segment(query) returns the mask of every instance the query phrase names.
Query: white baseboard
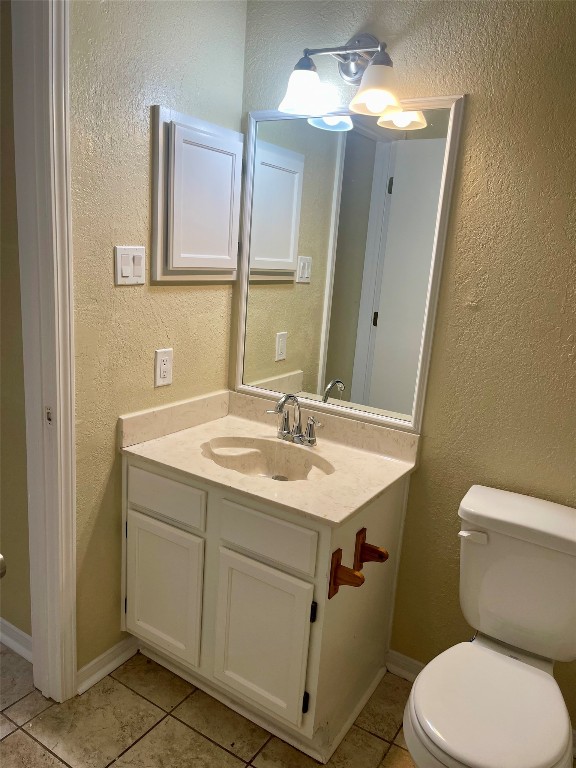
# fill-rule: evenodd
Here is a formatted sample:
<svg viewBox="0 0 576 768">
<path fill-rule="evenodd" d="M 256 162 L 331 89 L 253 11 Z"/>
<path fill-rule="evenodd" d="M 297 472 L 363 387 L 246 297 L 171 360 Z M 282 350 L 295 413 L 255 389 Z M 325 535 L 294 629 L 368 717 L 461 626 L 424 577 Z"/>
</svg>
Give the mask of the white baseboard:
<svg viewBox="0 0 576 768">
<path fill-rule="evenodd" d="M 131 657 L 138 651 L 139 641 L 134 636 L 129 636 L 77 671 L 76 683 L 77 693 L 82 694 Z"/>
<path fill-rule="evenodd" d="M 425 664 L 392 650 L 387 653 L 386 664 L 388 671 L 413 683 L 417 676 L 421 672 Z"/>
<path fill-rule="evenodd" d="M 32 663 L 32 637 L 16 627 L 4 619 L 0 617 L 0 642 L 28 661 Z"/>
</svg>

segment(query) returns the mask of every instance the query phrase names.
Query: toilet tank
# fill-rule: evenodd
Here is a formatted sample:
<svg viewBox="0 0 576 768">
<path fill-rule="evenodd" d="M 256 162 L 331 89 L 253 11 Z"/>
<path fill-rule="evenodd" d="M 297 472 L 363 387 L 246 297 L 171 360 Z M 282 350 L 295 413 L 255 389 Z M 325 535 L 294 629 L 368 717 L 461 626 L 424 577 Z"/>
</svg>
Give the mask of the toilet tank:
<svg viewBox="0 0 576 768">
<path fill-rule="evenodd" d="M 576 509 L 518 494 L 483 486 L 473 486 L 463 499 L 459 511 L 461 520 L 460 583 L 460 601 L 463 613 L 469 624 L 482 633 L 522 650 L 554 660 L 569 661 L 576 659 Z"/>
</svg>

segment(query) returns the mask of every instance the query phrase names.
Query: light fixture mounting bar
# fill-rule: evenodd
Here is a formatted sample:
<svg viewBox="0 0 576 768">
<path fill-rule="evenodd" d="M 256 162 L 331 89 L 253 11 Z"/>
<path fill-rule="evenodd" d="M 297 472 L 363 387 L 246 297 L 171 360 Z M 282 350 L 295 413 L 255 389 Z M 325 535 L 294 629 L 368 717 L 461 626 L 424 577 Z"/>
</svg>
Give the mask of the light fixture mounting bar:
<svg viewBox="0 0 576 768">
<path fill-rule="evenodd" d="M 383 45 L 379 43 L 378 45 L 373 45 L 368 47 L 348 46 L 349 45 L 330 48 L 304 49 L 304 56 L 327 55 L 337 56 L 343 54 L 374 52 L 380 52 Z"/>
<path fill-rule="evenodd" d="M 350 39 L 345 46 L 318 48 L 308 48 L 304 50 L 304 58 L 310 62 L 310 57 L 318 55 L 330 55 L 337 59 L 340 75 L 347 83 L 358 85 L 366 68 L 372 60 L 374 56 L 385 51 L 387 45 L 381 42 L 374 36 L 368 33 L 362 33 Z"/>
</svg>

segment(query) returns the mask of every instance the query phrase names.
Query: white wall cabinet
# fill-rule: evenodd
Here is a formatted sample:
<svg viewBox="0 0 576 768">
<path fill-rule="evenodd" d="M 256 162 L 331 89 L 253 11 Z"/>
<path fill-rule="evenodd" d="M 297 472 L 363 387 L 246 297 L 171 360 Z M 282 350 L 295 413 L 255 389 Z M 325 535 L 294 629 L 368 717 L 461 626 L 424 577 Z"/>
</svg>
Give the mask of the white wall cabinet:
<svg viewBox="0 0 576 768">
<path fill-rule="evenodd" d="M 232 280 L 236 278 L 242 171 L 243 135 L 235 131 L 157 106 L 152 108 L 154 131 L 153 170 L 152 241 L 152 277 L 155 282 L 214 280 Z"/>
<path fill-rule="evenodd" d="M 250 719 L 322 762 L 327 761 L 354 721 L 386 670 L 399 544 L 407 478 L 399 479 L 374 501 L 337 527 L 320 518 L 305 517 L 252 497 L 149 463 L 141 457 L 124 455 L 124 515 L 127 533 L 124 546 L 123 579 L 122 627 L 140 639 L 140 650 Z M 386 548 L 391 555 L 387 563 L 365 563 L 365 583 L 359 588 L 342 587 L 331 600 L 327 599 L 332 551 L 342 549 L 342 563 L 352 567 L 357 532 L 365 526 L 370 542 Z"/>
</svg>

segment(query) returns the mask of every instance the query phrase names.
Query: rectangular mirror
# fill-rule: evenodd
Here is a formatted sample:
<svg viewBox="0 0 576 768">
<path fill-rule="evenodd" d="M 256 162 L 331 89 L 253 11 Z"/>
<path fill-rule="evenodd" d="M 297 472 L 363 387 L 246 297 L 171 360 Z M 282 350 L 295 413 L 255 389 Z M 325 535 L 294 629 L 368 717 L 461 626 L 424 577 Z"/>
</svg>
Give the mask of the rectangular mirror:
<svg viewBox="0 0 576 768">
<path fill-rule="evenodd" d="M 271 112 L 251 113 L 248 133 L 241 278 L 242 288 L 237 381 L 237 391 L 266 396 L 290 391 L 315 408 L 370 421 L 393 423 L 406 429 L 419 431 L 463 99 L 463 96 L 405 101 L 403 107 L 423 111 L 427 127 L 417 130 L 393 130 L 377 126 L 377 118 L 351 114 L 352 131 L 321 130 L 306 118 Z"/>
</svg>

